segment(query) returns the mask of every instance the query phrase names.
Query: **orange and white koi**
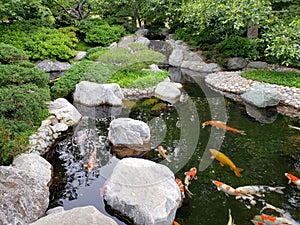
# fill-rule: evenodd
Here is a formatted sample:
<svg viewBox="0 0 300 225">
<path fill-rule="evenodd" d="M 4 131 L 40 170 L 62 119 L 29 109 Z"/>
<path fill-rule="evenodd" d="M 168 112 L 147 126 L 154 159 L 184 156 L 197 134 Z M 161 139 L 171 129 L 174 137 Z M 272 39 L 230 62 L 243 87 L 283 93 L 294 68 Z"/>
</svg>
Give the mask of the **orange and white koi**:
<svg viewBox="0 0 300 225">
<path fill-rule="evenodd" d="M 289 129 L 290 128 L 296 129 L 300 131 L 300 127 L 292 126 L 293 125 L 288 125 Z"/>
<path fill-rule="evenodd" d="M 94 149 L 92 153 L 90 154 L 87 165 L 87 170 L 90 171 L 95 167 L 96 159 L 97 155 L 95 154 L 97 154 L 97 150 L 95 146 Z"/>
<path fill-rule="evenodd" d="M 251 220 L 251 222 L 255 225 L 272 225 L 273 223 L 272 224 L 259 221 Z M 273 225 L 289 225 L 287 224 L 283 224 L 281 223 L 277 224 L 277 223 Z"/>
<path fill-rule="evenodd" d="M 268 224 L 292 224 L 292 222 L 286 218 L 282 217 L 277 217 L 264 214 L 260 214 L 262 215 L 255 215 L 252 220 L 254 221 L 261 222 Z"/>
<path fill-rule="evenodd" d="M 185 190 L 184 186 L 182 182 L 179 178 L 176 178 L 175 180 L 177 184 L 179 187 L 182 198 L 183 200 L 185 197 Z"/>
<path fill-rule="evenodd" d="M 169 162 L 171 162 L 170 157 L 171 156 L 167 155 L 167 150 L 162 147 L 164 146 L 158 146 L 156 150 L 155 148 L 155 151 L 158 151 L 159 154 L 158 155 L 162 157 L 168 161 Z"/>
<path fill-rule="evenodd" d="M 241 194 L 237 191 L 236 190 L 236 189 L 222 182 L 215 180 L 213 180 L 212 182 L 216 187 L 217 185 L 217 190 L 219 191 L 223 191 L 227 196 L 232 195 L 236 196 Z"/>
<path fill-rule="evenodd" d="M 236 188 L 236 190 L 242 194 L 248 195 L 248 194 L 252 195 L 256 195 L 256 196 L 260 197 L 264 196 L 264 193 L 276 192 L 282 194 L 284 194 L 282 190 L 286 188 L 284 187 L 272 187 L 260 185 L 254 185 L 252 186 L 244 186 Z"/>
<path fill-rule="evenodd" d="M 238 133 L 242 135 L 246 135 L 245 131 L 236 129 L 229 126 L 227 126 L 225 122 L 212 120 L 211 121 L 207 121 L 202 124 L 202 128 L 203 128 L 208 125 L 214 126 L 218 129 L 222 129 L 224 132 L 229 131 L 236 133 Z"/>
<path fill-rule="evenodd" d="M 190 170 L 184 173 L 185 177 L 184 183 L 185 185 L 185 189 L 189 197 L 190 197 L 194 194 L 193 193 L 189 191 L 188 187 L 193 179 L 197 180 L 195 179 L 197 179 L 196 173 L 197 175 L 197 171 L 196 167 L 192 167 Z"/>
<path fill-rule="evenodd" d="M 233 162 L 224 154 L 214 149 L 209 149 L 210 153 L 212 154 L 211 158 L 219 161 L 221 166 L 228 165 L 234 172 L 236 176 L 240 177 L 243 176 L 239 173 L 243 171 L 243 169 L 241 168 L 237 168 Z"/>
<path fill-rule="evenodd" d="M 297 184 L 297 188 L 300 189 L 300 179 L 297 177 L 291 174 L 287 173 L 285 173 L 285 175 L 289 180 L 288 184 L 289 182 L 289 185 L 292 181 L 296 186 Z"/>
</svg>

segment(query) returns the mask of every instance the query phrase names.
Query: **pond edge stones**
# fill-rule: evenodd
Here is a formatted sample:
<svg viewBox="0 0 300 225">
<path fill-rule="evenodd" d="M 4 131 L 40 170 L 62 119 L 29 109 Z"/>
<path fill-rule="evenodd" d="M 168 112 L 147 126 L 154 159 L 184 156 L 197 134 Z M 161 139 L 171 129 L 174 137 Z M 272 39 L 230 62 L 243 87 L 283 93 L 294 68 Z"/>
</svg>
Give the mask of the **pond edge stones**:
<svg viewBox="0 0 300 225">
<path fill-rule="evenodd" d="M 135 225 L 169 225 L 173 224 L 176 212 L 181 198 L 179 188 L 175 181 L 174 173 L 167 167 L 161 164 L 156 163 L 149 160 L 134 158 L 126 158 L 119 161 L 112 173 L 110 178 L 106 181 L 106 185 L 104 191 L 104 199 L 108 206 L 129 218 Z"/>
<path fill-rule="evenodd" d="M 143 155 L 150 150 L 150 128 L 145 122 L 128 118 L 118 118 L 111 121 L 109 128 L 108 137 L 109 140 L 113 146 L 112 150 L 116 157 L 121 158 L 127 157 L 134 156 L 138 157 Z"/>
</svg>

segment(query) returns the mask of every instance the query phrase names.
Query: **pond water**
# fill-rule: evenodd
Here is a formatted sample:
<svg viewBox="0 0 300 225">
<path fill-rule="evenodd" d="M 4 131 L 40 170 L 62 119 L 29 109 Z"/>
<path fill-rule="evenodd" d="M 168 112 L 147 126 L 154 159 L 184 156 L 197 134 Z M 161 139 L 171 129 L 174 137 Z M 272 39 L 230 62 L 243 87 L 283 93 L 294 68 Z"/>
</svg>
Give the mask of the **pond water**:
<svg viewBox="0 0 300 225">
<path fill-rule="evenodd" d="M 300 140 L 300 131 L 288 128 L 289 124 L 299 127 L 300 123 L 298 119 L 278 115 L 276 120 L 269 124 L 262 124 L 247 115 L 244 106 L 222 97 L 206 88 L 200 78 L 197 84 L 188 83 L 184 85 L 186 99 L 172 107 L 165 105 L 157 111 L 153 110 L 152 106 L 162 102 L 139 100 L 137 108 L 129 110 L 124 109 L 118 117 L 127 116 L 131 118 L 141 120 L 149 124 L 152 137 L 151 146 L 163 145 L 172 157 L 172 161 L 170 165 L 157 157 L 157 153 L 151 152 L 144 157 L 167 165 L 175 172 L 175 176 L 184 181 L 184 173 L 192 167 L 200 168 L 197 174 L 198 180 L 193 180 L 189 188 L 194 195 L 183 203 L 182 207 L 177 210 L 176 219 L 181 225 L 212 224 L 227 224 L 229 208 L 236 225 L 251 225 L 250 219 L 261 213 L 254 207 L 248 209 L 243 203 L 239 202 L 232 196 L 227 197 L 223 192 L 219 192 L 213 184 L 211 180 L 219 180 L 233 187 L 248 185 L 285 186 L 284 194 L 268 193 L 264 199 L 270 204 L 288 211 L 296 221 L 300 221 L 300 192 L 294 184 L 288 184 L 288 180 L 283 174 L 287 172 L 300 176 L 295 170 L 294 163 L 288 154 L 294 148 L 289 144 L 295 140 Z M 54 180 L 51 189 L 50 209 L 56 206 L 62 206 L 66 209 L 88 205 L 93 205 L 103 213 L 113 218 L 120 224 L 127 224 L 115 216 L 107 214 L 101 193 L 102 187 L 118 160 L 110 155 L 110 147 L 107 140 L 108 126 L 114 116 L 105 116 L 103 112 L 109 112 L 109 108 L 96 109 L 95 118 L 85 117 L 79 125 L 73 128 L 70 134 L 61 139 L 45 157 L 54 165 Z M 236 177 L 228 166 L 223 167 L 216 161 L 209 161 L 207 153 L 208 148 L 215 148 L 223 152 L 239 167 L 245 168 L 241 177 Z M 224 132 L 208 126 L 202 129 L 201 124 L 206 121 L 215 119 L 226 121 L 229 126 L 246 131 L 246 135 L 242 135 L 232 132 Z M 89 172 L 85 166 L 91 152 L 97 148 L 97 167 Z M 279 216 L 279 214 L 267 209 L 263 213 Z"/>
</svg>

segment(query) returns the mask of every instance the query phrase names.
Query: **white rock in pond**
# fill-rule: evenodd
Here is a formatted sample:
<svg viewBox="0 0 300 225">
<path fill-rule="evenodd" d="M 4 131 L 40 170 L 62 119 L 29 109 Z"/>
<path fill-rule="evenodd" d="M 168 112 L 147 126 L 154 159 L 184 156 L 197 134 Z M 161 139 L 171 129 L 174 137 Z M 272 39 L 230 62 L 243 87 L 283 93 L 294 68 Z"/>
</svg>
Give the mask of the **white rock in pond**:
<svg viewBox="0 0 300 225">
<path fill-rule="evenodd" d="M 93 225 L 117 225 L 117 223 L 112 219 L 106 216 L 100 212 L 93 206 L 87 206 L 83 207 L 79 207 L 68 210 L 55 213 L 52 213 L 42 218 L 41 218 L 33 223 L 30 224 L 33 225 L 57 225 L 61 224 L 68 225 L 66 224 L 78 225 L 82 225 L 86 224 Z"/>
<path fill-rule="evenodd" d="M 77 109 L 70 103 L 65 99 L 63 98 L 59 98 L 54 101 L 47 104 L 47 107 L 50 113 L 54 114 L 59 121 L 68 125 L 69 126 L 71 126 L 79 122 L 81 118 L 81 116 Z"/>
<path fill-rule="evenodd" d="M 127 158 L 120 160 L 114 169 L 110 177 L 106 182 L 104 193 L 104 198 L 109 206 L 132 220 L 134 224 L 140 225 L 169 225 L 173 224 L 174 218 L 181 199 L 180 194 L 179 187 L 177 186 L 173 172 L 167 167 L 161 164 L 155 163 L 149 160 L 134 158 Z"/>
<path fill-rule="evenodd" d="M 124 97 L 121 89 L 119 85 L 117 84 L 100 84 L 87 81 L 83 81 L 76 85 L 76 89 L 74 95 L 74 102 L 77 102 L 86 106 L 97 106 L 105 104 L 115 106 L 122 106 L 122 100 Z"/>
<path fill-rule="evenodd" d="M 144 145 L 145 143 L 150 141 L 150 128 L 145 122 L 128 118 L 118 118 L 111 121 L 108 134 L 108 138 L 110 142 L 114 145 Z"/>
<path fill-rule="evenodd" d="M 52 165 L 46 160 L 42 157 L 34 153 L 25 153 L 17 156 L 13 161 L 14 168 L 16 168 L 23 171 L 28 174 L 34 177 L 41 183 L 47 187 L 50 183 L 52 176 Z"/>
<path fill-rule="evenodd" d="M 167 101 L 173 103 L 178 100 L 181 94 L 181 92 L 179 88 L 178 89 L 178 85 L 171 82 L 160 82 L 156 87 L 154 93 L 155 96 L 165 101 Z"/>
</svg>

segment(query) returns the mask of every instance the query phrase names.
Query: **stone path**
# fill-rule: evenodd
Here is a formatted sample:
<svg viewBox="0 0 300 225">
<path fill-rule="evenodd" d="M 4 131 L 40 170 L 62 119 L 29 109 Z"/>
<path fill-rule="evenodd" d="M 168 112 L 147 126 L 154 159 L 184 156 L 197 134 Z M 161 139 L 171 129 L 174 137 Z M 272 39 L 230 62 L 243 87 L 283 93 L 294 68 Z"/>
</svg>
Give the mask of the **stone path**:
<svg viewBox="0 0 300 225">
<path fill-rule="evenodd" d="M 279 106 L 277 108 L 278 112 L 291 116 L 300 117 L 300 88 L 290 87 L 260 82 L 248 79 L 241 77 L 241 71 L 235 72 L 219 72 L 210 74 L 206 76 L 205 81 L 208 86 L 215 90 L 223 93 L 227 97 L 232 98 L 235 100 L 241 101 L 239 96 L 256 84 L 261 84 L 277 89 L 278 93 L 279 93 L 281 98 Z"/>
</svg>

